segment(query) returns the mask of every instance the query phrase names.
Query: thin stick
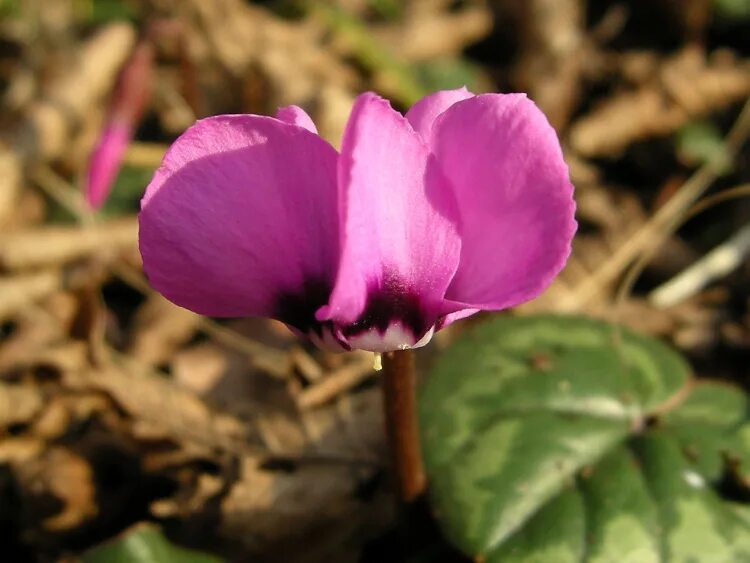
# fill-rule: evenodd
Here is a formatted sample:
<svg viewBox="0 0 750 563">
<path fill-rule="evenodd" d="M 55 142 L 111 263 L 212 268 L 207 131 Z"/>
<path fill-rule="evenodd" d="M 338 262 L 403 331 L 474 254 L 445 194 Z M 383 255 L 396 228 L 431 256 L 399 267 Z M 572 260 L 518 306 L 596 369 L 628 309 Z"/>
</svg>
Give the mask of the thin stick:
<svg viewBox="0 0 750 563">
<path fill-rule="evenodd" d="M 703 198 L 692 206 L 685 214 L 673 223 L 668 231 L 648 249 L 639 258 L 629 269 L 615 295 L 613 313 L 613 322 L 617 322 L 618 317 L 622 310 L 622 306 L 630 294 L 635 283 L 652 259 L 656 252 L 669 234 L 675 231 L 683 224 L 705 210 L 725 201 L 746 196 L 750 188 L 750 184 L 743 184 Z"/>
<path fill-rule="evenodd" d="M 666 308 L 677 304 L 693 296 L 714 280 L 724 277 L 741 265 L 750 250 L 750 223 L 741 229 L 729 239 L 712 250 L 696 262 L 671 279 L 654 290 L 648 296 L 649 301 L 658 308 Z"/>
<path fill-rule="evenodd" d="M 404 350 L 391 352 L 383 355 L 382 383 L 383 387 L 386 428 L 401 499 L 406 502 L 414 501 L 424 490 L 426 482 L 422 464 L 417 423 L 416 402 L 416 375 L 412 350 Z"/>
<path fill-rule="evenodd" d="M 583 282 L 567 295 L 562 298 L 558 306 L 559 311 L 572 311 L 580 308 L 593 298 L 620 275 L 643 251 L 657 246 L 656 241 L 670 233 L 670 229 L 693 204 L 710 186 L 721 173 L 723 163 L 734 160 L 750 133 L 750 100 L 744 106 L 734 125 L 726 138 L 724 154 L 711 159 L 698 169 L 666 203 L 621 246 L 614 251 L 605 262 Z"/>
</svg>

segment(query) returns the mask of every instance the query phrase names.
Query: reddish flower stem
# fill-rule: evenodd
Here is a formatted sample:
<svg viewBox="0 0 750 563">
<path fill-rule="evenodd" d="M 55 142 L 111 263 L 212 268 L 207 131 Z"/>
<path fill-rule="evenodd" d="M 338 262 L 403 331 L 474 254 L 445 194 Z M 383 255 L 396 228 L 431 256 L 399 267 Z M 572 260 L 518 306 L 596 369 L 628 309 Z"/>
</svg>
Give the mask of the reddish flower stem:
<svg viewBox="0 0 750 563">
<path fill-rule="evenodd" d="M 417 422 L 416 401 L 416 376 L 414 358 L 411 349 L 383 354 L 382 360 L 383 366 L 382 376 L 386 429 L 389 441 L 395 474 L 401 499 L 406 502 L 414 501 L 424 490 L 426 482 L 422 462 Z"/>
</svg>

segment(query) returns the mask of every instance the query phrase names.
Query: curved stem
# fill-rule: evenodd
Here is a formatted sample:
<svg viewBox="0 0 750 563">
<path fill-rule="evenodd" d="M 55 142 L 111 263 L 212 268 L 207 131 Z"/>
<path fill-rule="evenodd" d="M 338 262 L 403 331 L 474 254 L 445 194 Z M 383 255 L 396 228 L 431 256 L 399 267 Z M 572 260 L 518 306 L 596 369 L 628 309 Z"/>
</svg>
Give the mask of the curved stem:
<svg viewBox="0 0 750 563">
<path fill-rule="evenodd" d="M 417 422 L 416 401 L 416 374 L 413 354 L 410 349 L 383 354 L 383 365 L 382 380 L 386 427 L 397 482 L 401 499 L 407 502 L 413 501 L 424 491 L 426 482 L 422 462 Z"/>
</svg>

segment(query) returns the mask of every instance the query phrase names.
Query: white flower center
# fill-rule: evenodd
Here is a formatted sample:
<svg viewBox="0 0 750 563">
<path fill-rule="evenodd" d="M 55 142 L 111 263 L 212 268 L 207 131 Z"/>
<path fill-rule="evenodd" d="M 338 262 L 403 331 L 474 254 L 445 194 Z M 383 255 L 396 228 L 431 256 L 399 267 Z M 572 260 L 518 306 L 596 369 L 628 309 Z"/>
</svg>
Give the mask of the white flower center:
<svg viewBox="0 0 750 563">
<path fill-rule="evenodd" d="M 434 327 L 429 330 L 419 341 L 415 342 L 413 333 L 409 330 L 403 328 L 398 322 L 390 325 L 383 334 L 378 329 L 373 328 L 348 338 L 348 342 L 352 349 L 358 349 L 381 353 L 398 350 L 402 350 L 421 347 L 427 344 L 431 339 L 434 332 Z"/>
</svg>

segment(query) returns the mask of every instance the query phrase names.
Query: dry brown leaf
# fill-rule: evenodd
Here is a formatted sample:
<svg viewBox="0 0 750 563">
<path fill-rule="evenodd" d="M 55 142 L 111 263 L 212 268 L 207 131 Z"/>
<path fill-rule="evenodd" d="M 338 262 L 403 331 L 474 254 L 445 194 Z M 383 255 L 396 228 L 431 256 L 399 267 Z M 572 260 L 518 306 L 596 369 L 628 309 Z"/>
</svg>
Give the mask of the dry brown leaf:
<svg viewBox="0 0 750 563">
<path fill-rule="evenodd" d="M 565 126 L 578 100 L 582 63 L 585 55 L 583 51 L 585 18 L 584 3 L 579 0 L 530 0 L 516 5 L 521 6 L 519 17 L 521 28 L 521 59 L 518 64 L 517 80 L 522 91 L 526 91 L 545 113 L 553 126 L 559 130 Z"/>
<path fill-rule="evenodd" d="M 221 378 L 230 367 L 230 360 L 226 352 L 214 343 L 208 342 L 192 346 L 178 352 L 171 363 L 171 372 L 175 382 L 194 393 L 204 396 L 217 386 Z"/>
<path fill-rule="evenodd" d="M 51 532 L 73 529 L 97 514 L 96 497 L 93 472 L 89 464 L 85 459 L 66 448 L 56 446 L 48 447 L 40 451 L 40 455 L 14 465 L 14 471 L 23 491 L 24 502 L 28 508 L 33 507 L 36 499 L 40 502 L 45 502 L 44 498 L 50 495 L 62 502 L 62 507 L 60 511 L 44 520 L 41 524 Z"/>
<path fill-rule="evenodd" d="M 0 229 L 4 232 L 9 232 L 19 230 L 28 230 L 33 225 L 39 224 L 44 221 L 47 211 L 47 203 L 42 194 L 36 191 L 27 190 L 23 190 L 15 200 L 13 212 L 7 215 L 6 219 L 2 219 L 2 211 L 0 211 Z M 0 208 L 4 205 L 0 201 Z"/>
<path fill-rule="evenodd" d="M 176 498 L 159 499 L 150 505 L 150 513 L 159 518 L 173 518 L 178 517 L 187 518 L 205 509 L 206 504 L 224 490 L 225 480 L 220 477 L 203 473 L 196 476 L 196 484 Z"/>
<path fill-rule="evenodd" d="M 209 59 L 215 57 L 235 76 L 241 76 L 252 67 L 257 67 L 268 82 L 268 88 L 272 99 L 267 101 L 271 107 L 296 103 L 314 104 L 321 87 L 326 84 L 351 85 L 355 80 L 354 72 L 322 46 L 323 41 L 322 30 L 308 21 L 291 22 L 272 17 L 266 9 L 237 0 L 217 0 L 213 2 L 191 1 L 175 3 L 175 10 L 186 15 L 187 20 L 199 23 L 189 36 L 193 43 L 191 50 L 200 61 L 201 66 L 214 64 Z"/>
<path fill-rule="evenodd" d="M 86 423 L 96 416 L 106 416 L 107 411 L 112 409 L 111 401 L 99 393 L 84 390 L 72 393 L 65 391 L 52 396 L 41 414 L 37 418 L 30 429 L 30 434 L 50 441 L 60 438 L 70 429 L 71 425 Z"/>
<path fill-rule="evenodd" d="M 23 177 L 22 173 L 23 161 L 19 155 L 6 147 L 0 147 L 0 226 L 6 227 L 11 222 L 9 217 L 13 215 L 15 204 L 20 192 Z"/>
<path fill-rule="evenodd" d="M 633 142 L 670 133 L 690 120 L 721 109 L 750 95 L 750 63 L 746 61 L 736 61 L 719 53 L 707 58 L 698 48 L 687 48 L 662 63 L 657 80 L 637 90 L 623 93 L 609 98 L 598 107 L 576 121 L 571 129 L 570 138 L 573 147 L 584 156 L 615 156 Z"/>
<path fill-rule="evenodd" d="M 178 348 L 192 337 L 197 329 L 200 322 L 200 317 L 192 312 L 177 306 L 168 301 L 160 295 L 153 293 L 137 311 L 133 323 L 132 338 L 128 353 L 141 362 L 151 365 L 158 365 L 167 361 L 174 355 Z"/>
<path fill-rule="evenodd" d="M 11 270 L 43 266 L 52 266 L 93 255 L 105 256 L 137 245 L 137 220 L 133 217 L 128 217 L 88 226 L 46 226 L 23 232 L 12 233 L 0 239 L 0 265 Z"/>
<path fill-rule="evenodd" d="M 322 366 L 306 351 L 300 346 L 293 346 L 290 350 L 290 355 L 295 366 L 306 380 L 311 382 L 318 381 L 322 378 L 324 374 Z"/>
<path fill-rule="evenodd" d="M 62 288 L 63 279 L 61 271 L 56 269 L 51 269 L 29 274 L 24 274 L 0 277 L 0 320 L 5 319 L 28 306 L 30 303 L 34 303 Z"/>
<path fill-rule="evenodd" d="M 58 291 L 46 299 L 40 301 L 38 305 L 28 306 L 14 317 L 16 321 L 15 328 L 5 340 L 0 348 L 0 370 L 43 362 L 47 355 L 51 353 L 66 335 L 76 314 L 76 301 L 71 293 Z"/>
<path fill-rule="evenodd" d="M 379 389 L 352 396 L 355 405 L 344 411 L 331 406 L 325 414 L 320 411 L 310 415 L 318 419 L 317 430 L 311 433 L 308 421 L 308 434 L 314 434 L 313 439 L 289 471 L 267 471 L 261 458 L 243 457 L 239 478 L 222 502 L 222 533 L 252 549 L 274 554 L 274 561 L 294 561 L 305 562 L 353 560 L 351 549 L 367 538 L 377 534 L 392 521 L 392 497 L 385 495 L 368 500 L 366 508 L 357 497 L 357 489 L 375 474 L 378 468 L 367 463 L 357 463 L 356 460 L 382 459 L 384 438 Z M 338 455 L 342 462 L 333 462 Z"/>
<path fill-rule="evenodd" d="M 486 2 L 466 2 L 455 10 L 447 11 L 442 3 L 409 2 L 405 4 L 404 12 L 397 22 L 372 28 L 373 33 L 383 45 L 387 45 L 403 59 L 413 61 L 423 61 L 441 57 L 460 55 L 466 46 L 476 42 L 488 34 L 492 27 L 492 16 Z"/>
<path fill-rule="evenodd" d="M 44 404 L 44 399 L 39 389 L 28 385 L 21 385 L 7 384 L 0 382 L 0 431 L 14 424 L 29 423 L 33 417 L 39 413 Z"/>
<path fill-rule="evenodd" d="M 362 353 L 357 355 L 352 360 L 340 368 L 328 374 L 319 381 L 300 392 L 296 400 L 300 408 L 311 408 L 325 403 L 344 393 L 363 381 L 373 373 L 374 358 L 371 353 Z"/>
<path fill-rule="evenodd" d="M 178 444 L 184 443 L 209 451 L 239 451 L 245 446 L 246 428 L 240 421 L 229 415 L 216 413 L 196 395 L 165 378 L 152 373 L 145 366 L 139 367 L 128 361 L 129 366 L 125 369 L 119 369 L 115 366 L 82 374 L 83 380 L 92 387 L 107 392 L 144 429 L 148 428 L 157 436 L 166 437 Z"/>
<path fill-rule="evenodd" d="M 32 438 L 24 436 L 18 437 L 10 437 L 0 440 L 0 464 L 6 464 L 15 466 L 26 463 L 39 456 L 46 446 L 46 443 L 36 438 Z"/>
<path fill-rule="evenodd" d="M 88 353 L 88 346 L 83 342 L 66 340 L 58 345 L 45 347 L 37 350 L 31 362 L 48 370 L 53 370 L 61 374 L 62 379 L 66 379 L 66 374 L 75 373 L 79 373 L 83 370 L 88 367 L 89 360 Z"/>
<path fill-rule="evenodd" d="M 128 23 L 118 22 L 103 27 L 87 42 L 82 44 L 80 51 L 72 57 L 75 62 L 63 73 L 59 73 L 59 81 L 48 86 L 49 94 L 29 109 L 29 125 L 36 134 L 36 145 L 21 154 L 34 153 L 45 159 L 55 158 L 65 150 L 69 142 L 73 126 L 89 112 L 92 105 L 108 92 L 114 84 L 117 73 L 131 50 L 135 37 L 135 31 Z"/>
<path fill-rule="evenodd" d="M 257 459 L 243 458 L 239 482 L 232 488 L 221 506 L 222 517 L 221 531 L 226 537 L 244 544 L 248 549 L 273 554 L 271 561 L 307 563 L 329 561 L 353 561 L 340 553 L 352 536 L 371 537 L 384 527 L 389 518 L 383 516 L 383 505 L 369 502 L 366 509 L 356 498 L 356 488 L 351 468 L 309 465 L 301 466 L 292 473 L 272 472 L 262 469 Z"/>
</svg>

